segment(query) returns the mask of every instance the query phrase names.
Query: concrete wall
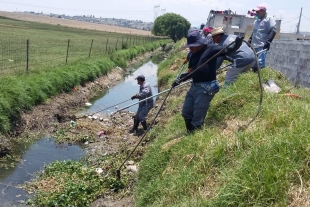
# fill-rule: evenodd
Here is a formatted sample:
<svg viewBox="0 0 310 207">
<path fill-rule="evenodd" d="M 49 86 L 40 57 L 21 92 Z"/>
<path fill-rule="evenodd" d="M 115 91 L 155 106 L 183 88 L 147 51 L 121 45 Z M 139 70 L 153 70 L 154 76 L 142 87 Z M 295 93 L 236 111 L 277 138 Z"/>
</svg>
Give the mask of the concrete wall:
<svg viewBox="0 0 310 207">
<path fill-rule="evenodd" d="M 274 40 L 272 44 L 266 58 L 266 62 L 268 66 L 279 71 L 289 79 L 296 86 L 301 86 L 310 88 L 310 41 L 288 41 Z"/>
</svg>

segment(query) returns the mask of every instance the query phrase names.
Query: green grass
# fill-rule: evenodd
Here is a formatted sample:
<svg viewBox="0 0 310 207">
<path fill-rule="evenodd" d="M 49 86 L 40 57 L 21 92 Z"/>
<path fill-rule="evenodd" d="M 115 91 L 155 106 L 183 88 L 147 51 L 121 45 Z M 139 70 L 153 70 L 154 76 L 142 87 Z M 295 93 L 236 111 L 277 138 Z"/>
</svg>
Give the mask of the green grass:
<svg viewBox="0 0 310 207">
<path fill-rule="evenodd" d="M 241 75 L 236 83 L 220 91 L 213 100 L 205 122 L 204 130 L 197 131 L 194 135 L 186 135 L 186 131 L 184 121 L 180 114 L 185 95 L 171 96 L 165 111 L 167 121 L 163 127 L 154 127 L 150 136 L 155 140 L 149 147 L 141 162 L 137 186 L 135 190 L 136 206 L 276 206 L 287 206 L 297 199 L 290 191 L 294 185 L 297 189 L 296 196 L 299 192 L 301 181 L 306 184 L 309 180 L 309 156 L 310 143 L 309 139 L 310 123 L 308 116 L 310 99 L 309 89 L 301 88 L 293 88 L 291 83 L 284 78 L 280 73 L 269 68 L 265 68 L 261 72 L 263 82 L 273 78 L 283 90 L 278 94 L 264 93 L 263 103 L 259 115 L 249 127 L 243 128 L 254 116 L 258 106 L 260 93 L 257 75 L 250 72 Z M 159 66 L 159 80 L 166 84 L 165 88 L 169 87 L 178 71 L 168 70 L 173 64 L 177 64 L 180 69 L 181 61 L 173 62 L 185 54 L 170 57 Z M 162 148 L 166 143 L 181 137 L 179 142 L 167 148 Z M 303 97 L 299 99 L 286 96 L 285 93 L 294 93 Z M 223 80 L 224 76 L 220 75 L 219 80 Z"/>
<path fill-rule="evenodd" d="M 17 74 L 26 72 L 27 64 L 26 58 L 27 44 L 27 39 L 29 39 L 29 59 L 28 72 L 31 72 L 48 68 L 54 68 L 67 63 L 65 62 L 72 63 L 77 60 L 89 58 L 89 53 L 91 58 L 97 58 L 110 55 L 117 50 L 126 49 L 134 45 L 141 46 L 154 41 L 159 39 L 158 38 L 134 35 L 91 30 L 80 29 L 65 27 L 58 25 L 52 25 L 21 21 L 0 17 L 0 73 L 3 74 L 12 73 Z M 67 57 L 67 51 L 68 45 L 69 43 L 68 58 Z"/>
</svg>

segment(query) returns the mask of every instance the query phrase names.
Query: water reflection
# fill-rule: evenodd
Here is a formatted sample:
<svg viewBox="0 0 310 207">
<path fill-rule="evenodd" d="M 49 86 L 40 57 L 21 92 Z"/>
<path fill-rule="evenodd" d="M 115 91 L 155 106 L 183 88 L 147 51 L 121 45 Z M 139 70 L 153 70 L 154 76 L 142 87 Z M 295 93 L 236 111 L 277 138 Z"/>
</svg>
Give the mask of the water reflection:
<svg viewBox="0 0 310 207">
<path fill-rule="evenodd" d="M 24 153 L 19 164 L 15 168 L 5 169 L 1 169 L 0 180 L 0 206 L 20 206 L 21 201 L 23 201 L 22 203 L 28 199 L 26 192 L 18 186 L 25 183 L 23 182 L 30 181 L 33 177 L 35 172 L 43 170 L 44 166 L 52 162 L 57 160 L 61 161 L 66 160 L 76 160 L 84 156 L 84 151 L 78 146 L 73 145 L 71 146 L 67 145 L 55 146 L 53 139 L 44 138 L 36 142 L 29 147 Z"/>
</svg>

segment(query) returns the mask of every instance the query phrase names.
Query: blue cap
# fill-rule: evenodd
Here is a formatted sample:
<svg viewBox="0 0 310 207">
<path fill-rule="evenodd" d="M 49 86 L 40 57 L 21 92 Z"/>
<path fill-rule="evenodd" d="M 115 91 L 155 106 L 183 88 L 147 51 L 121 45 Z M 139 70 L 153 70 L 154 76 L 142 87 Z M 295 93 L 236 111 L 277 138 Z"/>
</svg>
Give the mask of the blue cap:
<svg viewBox="0 0 310 207">
<path fill-rule="evenodd" d="M 187 45 L 186 43 L 185 47 L 195 47 L 207 44 L 207 39 L 202 37 L 202 36 L 199 31 L 195 30 L 194 30 L 190 32 L 187 37 Z"/>
<path fill-rule="evenodd" d="M 143 74 L 139 74 L 135 79 L 139 79 L 140 80 L 145 81 L 145 76 Z"/>
</svg>

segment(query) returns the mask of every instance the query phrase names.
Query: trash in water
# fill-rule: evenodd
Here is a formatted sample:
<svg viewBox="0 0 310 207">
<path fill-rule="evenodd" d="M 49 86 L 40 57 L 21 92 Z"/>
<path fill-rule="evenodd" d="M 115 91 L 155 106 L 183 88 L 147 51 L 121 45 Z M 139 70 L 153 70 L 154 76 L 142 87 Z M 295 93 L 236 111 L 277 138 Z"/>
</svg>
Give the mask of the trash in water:
<svg viewBox="0 0 310 207">
<path fill-rule="evenodd" d="M 92 106 L 92 104 L 88 102 L 84 104 L 86 105 L 84 106 Z"/>
</svg>

